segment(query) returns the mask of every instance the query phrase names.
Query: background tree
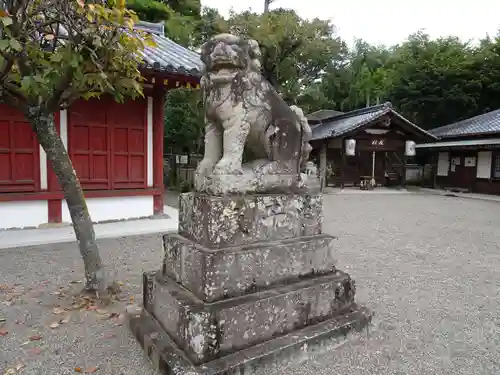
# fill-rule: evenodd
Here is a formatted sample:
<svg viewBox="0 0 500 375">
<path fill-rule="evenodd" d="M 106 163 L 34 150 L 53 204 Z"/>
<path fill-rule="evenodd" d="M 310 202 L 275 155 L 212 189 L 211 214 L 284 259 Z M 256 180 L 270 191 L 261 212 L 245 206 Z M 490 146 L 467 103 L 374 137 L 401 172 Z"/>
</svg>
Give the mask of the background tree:
<svg viewBox="0 0 500 375">
<path fill-rule="evenodd" d="M 330 22 L 317 19 L 310 20 L 302 19 L 292 10 L 280 8 L 262 14 L 250 12 L 232 13 L 221 23 L 222 31 L 238 34 L 254 39 L 259 43 L 262 53 L 262 74 L 283 96 L 285 100 L 291 104 L 296 102 L 297 95 L 305 88 L 321 77 L 324 71 L 341 51 L 344 45 L 334 34 L 334 27 Z"/>
<path fill-rule="evenodd" d="M 469 45 L 454 37 L 431 40 L 427 34 L 418 33 L 409 37 L 408 41 L 395 48 L 394 52 L 396 60 L 391 68 L 387 72 L 388 77 L 385 96 L 408 118 L 426 129 L 447 124 L 474 115 L 477 110 L 476 106 L 481 88 L 480 78 L 473 68 L 474 58 L 474 50 Z"/>
<path fill-rule="evenodd" d="M 191 153 L 199 151 L 203 134 L 204 115 L 201 103 L 200 90 L 186 89 L 178 89 L 168 92 L 166 97 L 165 126 L 165 149 L 177 154 L 184 153 Z"/>
<path fill-rule="evenodd" d="M 105 5 L 87 3 L 82 0 L 5 0 L 0 9 L 0 101 L 20 110 L 30 123 L 39 143 L 45 151 L 64 193 L 71 217 L 79 249 L 84 261 L 86 289 L 104 293 L 109 284 L 105 268 L 100 257 L 93 226 L 81 186 L 65 147 L 54 125 L 54 112 L 68 108 L 76 99 L 96 97 L 107 92 L 120 101 L 126 96 L 142 95 L 138 66 L 141 62 L 136 51 L 143 47 L 142 39 L 123 31 L 132 27 L 135 16 L 124 8 L 124 2 Z"/>
</svg>

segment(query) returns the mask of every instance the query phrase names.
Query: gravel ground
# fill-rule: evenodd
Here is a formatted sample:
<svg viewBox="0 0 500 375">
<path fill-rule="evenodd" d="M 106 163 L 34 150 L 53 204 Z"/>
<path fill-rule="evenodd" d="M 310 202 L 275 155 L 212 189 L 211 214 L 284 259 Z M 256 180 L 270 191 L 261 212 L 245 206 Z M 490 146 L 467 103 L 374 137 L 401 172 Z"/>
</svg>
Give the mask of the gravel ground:
<svg viewBox="0 0 500 375">
<path fill-rule="evenodd" d="M 500 374 L 500 311 L 499 307 L 500 275 L 500 203 L 420 194 L 368 194 L 325 195 L 325 232 L 341 237 L 337 243 L 340 269 L 350 272 L 357 283 L 358 301 L 370 307 L 376 314 L 370 334 L 352 337 L 345 345 L 333 351 L 309 358 L 306 362 L 284 366 L 277 374 L 283 375 L 384 374 L 454 374 Z M 65 306 L 69 303 L 67 288 L 82 275 L 82 266 L 75 244 L 58 244 L 57 245 L 1 250 L 0 257 L 0 318 L 7 320 L 0 330 L 0 374 L 20 363 L 25 365 L 18 373 L 36 375 L 62 375 L 75 373 L 75 368 L 110 375 L 155 375 L 136 342 L 118 317 L 102 320 L 103 311 L 73 311 L 68 322 L 52 308 L 58 304 Z M 139 300 L 142 270 L 157 269 L 162 254 L 160 235 L 100 240 L 103 259 L 117 271 L 116 278 L 123 283 L 122 301 L 107 308 L 107 313 L 121 312 L 132 296 Z M 49 325 L 57 320 L 65 321 L 53 330 Z M 73 290 L 81 284 L 73 284 Z"/>
</svg>

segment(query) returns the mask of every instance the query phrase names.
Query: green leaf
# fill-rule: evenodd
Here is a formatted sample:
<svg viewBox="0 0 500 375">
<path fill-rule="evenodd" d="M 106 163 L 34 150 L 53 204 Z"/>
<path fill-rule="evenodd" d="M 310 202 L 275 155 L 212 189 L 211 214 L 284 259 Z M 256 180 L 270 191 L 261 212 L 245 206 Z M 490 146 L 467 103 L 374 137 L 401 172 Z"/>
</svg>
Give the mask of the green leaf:
<svg viewBox="0 0 500 375">
<path fill-rule="evenodd" d="M 6 27 L 10 26 L 13 22 L 11 18 L 9 17 L 1 17 L 0 20 L 1 23 Z"/>
<path fill-rule="evenodd" d="M 5 50 L 10 45 L 9 40 L 4 39 L 0 39 L 0 50 Z"/>
<path fill-rule="evenodd" d="M 16 39 L 12 38 L 11 38 L 9 42 L 10 46 L 13 50 L 18 51 L 16 52 L 22 51 L 23 47 L 22 46 Z"/>
</svg>

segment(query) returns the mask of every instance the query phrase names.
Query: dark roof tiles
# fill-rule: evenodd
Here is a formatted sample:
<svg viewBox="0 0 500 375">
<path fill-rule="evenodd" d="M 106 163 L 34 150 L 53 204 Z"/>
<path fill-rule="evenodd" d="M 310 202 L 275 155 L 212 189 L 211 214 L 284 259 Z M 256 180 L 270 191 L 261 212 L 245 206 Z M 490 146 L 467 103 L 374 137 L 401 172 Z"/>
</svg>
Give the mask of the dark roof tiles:
<svg viewBox="0 0 500 375">
<path fill-rule="evenodd" d="M 325 119 L 320 123 L 312 127 L 312 140 L 326 139 L 332 137 L 337 137 L 355 130 L 376 120 L 386 114 L 390 113 L 411 128 L 415 130 L 419 133 L 431 139 L 437 139 L 435 136 L 417 126 L 402 116 L 394 110 L 391 103 L 387 102 L 387 103 L 360 109 L 345 113 L 336 115 L 332 117 Z"/>
<path fill-rule="evenodd" d="M 199 54 L 184 47 L 176 43 L 164 35 L 163 24 L 157 24 L 141 21 L 135 25 L 135 28 L 142 30 L 151 34 L 151 36 L 156 45 L 154 46 L 147 46 L 140 52 L 144 61 L 144 67 L 148 69 L 152 69 L 156 71 L 165 72 L 187 76 L 200 77 L 203 66 Z"/>
<path fill-rule="evenodd" d="M 500 109 L 498 109 L 487 113 L 470 118 L 431 130 L 430 132 L 437 137 L 442 138 L 462 137 L 474 135 L 500 133 Z"/>
</svg>

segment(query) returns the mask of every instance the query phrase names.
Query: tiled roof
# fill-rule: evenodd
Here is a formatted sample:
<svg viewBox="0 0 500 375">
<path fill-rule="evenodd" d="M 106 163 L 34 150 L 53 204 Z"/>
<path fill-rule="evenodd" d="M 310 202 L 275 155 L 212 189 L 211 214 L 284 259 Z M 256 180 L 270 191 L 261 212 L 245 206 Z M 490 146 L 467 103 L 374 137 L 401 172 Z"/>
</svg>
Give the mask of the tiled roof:
<svg viewBox="0 0 500 375">
<path fill-rule="evenodd" d="M 152 38 L 156 45 L 155 47 L 146 46 L 141 53 L 144 60 L 144 67 L 150 69 L 157 71 L 189 76 L 200 77 L 203 65 L 199 54 L 179 45 L 168 38 L 164 36 L 163 24 L 157 24 L 141 21 L 135 25 L 135 28 L 145 31 L 151 34 Z"/>
<path fill-rule="evenodd" d="M 337 137 L 357 129 L 374 121 L 386 114 L 391 113 L 400 120 L 416 130 L 416 131 L 433 139 L 436 139 L 436 137 L 414 124 L 393 110 L 391 103 L 386 103 L 357 110 L 334 116 L 324 120 L 319 124 L 313 127 L 312 128 L 312 140 L 326 139 L 332 137 Z"/>
<path fill-rule="evenodd" d="M 323 109 L 324 110 L 319 110 L 309 114 L 305 117 L 311 122 L 316 122 L 342 114 L 344 113 L 335 110 Z"/>
<path fill-rule="evenodd" d="M 500 109 L 467 119 L 431 130 L 431 133 L 440 138 L 462 137 L 474 135 L 485 134 L 500 133 Z"/>
</svg>

